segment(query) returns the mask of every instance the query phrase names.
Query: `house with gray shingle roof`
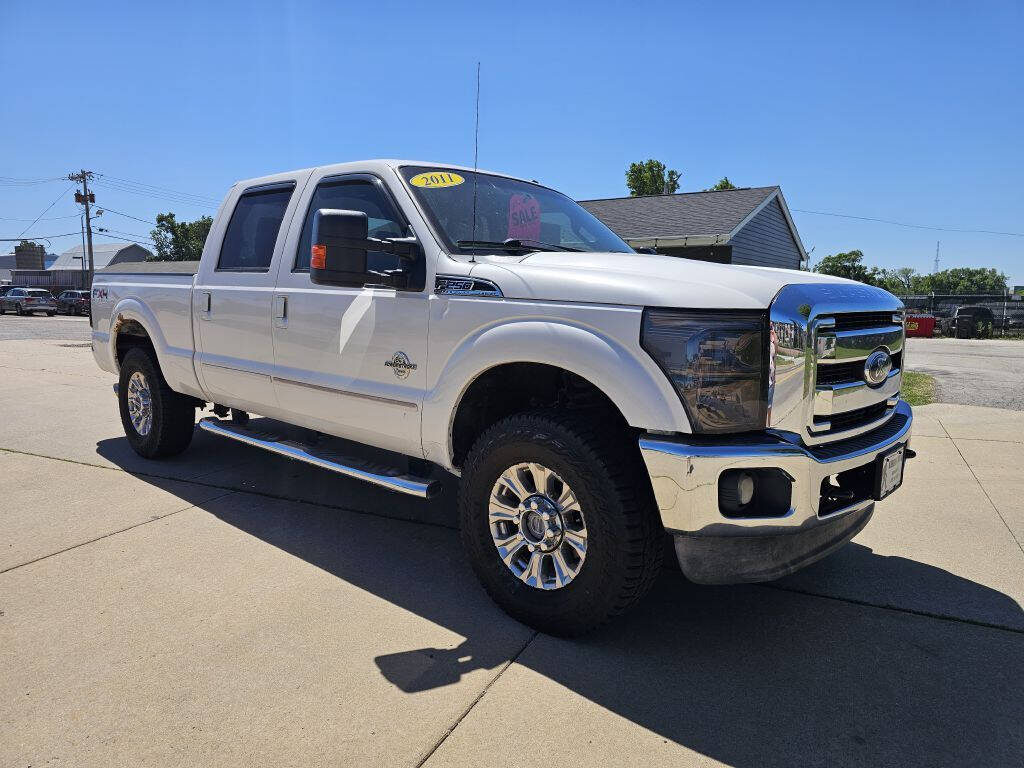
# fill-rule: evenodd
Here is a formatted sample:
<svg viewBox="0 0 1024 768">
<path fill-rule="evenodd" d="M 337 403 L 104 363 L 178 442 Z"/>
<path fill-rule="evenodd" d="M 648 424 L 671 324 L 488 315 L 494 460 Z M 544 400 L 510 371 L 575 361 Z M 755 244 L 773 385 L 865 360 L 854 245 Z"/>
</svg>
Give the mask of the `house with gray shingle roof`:
<svg viewBox="0 0 1024 768">
<path fill-rule="evenodd" d="M 799 269 L 806 260 L 806 253 L 780 188 L 769 186 L 726 190 L 579 201 L 582 205 L 634 248 L 653 248 L 659 253 L 714 262 Z"/>
</svg>

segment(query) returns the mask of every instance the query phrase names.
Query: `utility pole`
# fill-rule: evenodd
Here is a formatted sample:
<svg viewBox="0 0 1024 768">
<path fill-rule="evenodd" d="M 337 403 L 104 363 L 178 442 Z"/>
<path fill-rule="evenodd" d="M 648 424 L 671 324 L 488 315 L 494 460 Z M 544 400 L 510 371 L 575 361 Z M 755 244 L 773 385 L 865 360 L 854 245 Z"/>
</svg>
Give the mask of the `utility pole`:
<svg viewBox="0 0 1024 768">
<path fill-rule="evenodd" d="M 939 257 L 940 241 L 937 241 L 936 246 L 936 250 L 933 269 L 933 274 L 939 272 Z"/>
<path fill-rule="evenodd" d="M 84 204 L 85 233 L 86 237 L 87 253 L 83 253 L 83 257 L 87 257 L 88 289 L 91 289 L 94 273 L 93 246 L 89 204 L 96 201 L 94 194 L 89 192 L 87 184 L 94 176 L 93 172 L 82 169 L 78 174 L 69 174 L 67 179 L 82 183 L 82 193 L 75 192 L 75 201 Z"/>
</svg>

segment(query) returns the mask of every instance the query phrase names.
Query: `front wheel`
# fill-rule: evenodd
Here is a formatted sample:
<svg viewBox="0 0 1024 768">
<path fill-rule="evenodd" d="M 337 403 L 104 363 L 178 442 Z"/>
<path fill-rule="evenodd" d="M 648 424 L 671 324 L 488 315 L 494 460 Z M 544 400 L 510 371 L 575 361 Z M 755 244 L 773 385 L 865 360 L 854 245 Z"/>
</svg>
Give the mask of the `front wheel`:
<svg viewBox="0 0 1024 768">
<path fill-rule="evenodd" d="M 195 425 L 195 408 L 193 400 L 170 389 L 152 356 L 144 349 L 130 349 L 121 364 L 118 396 L 121 419 L 127 439 L 135 452 L 148 459 L 168 457 L 182 452 L 190 445 Z"/>
<path fill-rule="evenodd" d="M 602 427 L 608 420 L 549 411 L 538 411 L 508 417 L 490 428 L 475 442 L 465 464 L 460 502 L 461 537 L 474 570 L 492 599 L 513 617 L 550 635 L 571 636 L 588 632 L 636 603 L 649 589 L 660 569 L 663 549 L 663 530 L 654 511 L 652 496 L 639 453 L 629 436 Z"/>
</svg>

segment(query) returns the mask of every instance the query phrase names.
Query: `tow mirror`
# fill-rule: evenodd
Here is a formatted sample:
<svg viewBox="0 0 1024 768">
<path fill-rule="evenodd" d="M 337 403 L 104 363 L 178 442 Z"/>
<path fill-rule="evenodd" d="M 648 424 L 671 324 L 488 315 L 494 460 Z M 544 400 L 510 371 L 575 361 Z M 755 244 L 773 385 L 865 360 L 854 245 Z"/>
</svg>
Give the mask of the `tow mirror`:
<svg viewBox="0 0 1024 768">
<path fill-rule="evenodd" d="M 367 282 L 368 217 L 366 213 L 353 210 L 319 209 L 314 216 L 311 244 L 310 277 L 314 284 L 361 286 Z"/>
<path fill-rule="evenodd" d="M 403 289 L 409 288 L 410 276 L 415 281 L 415 275 L 402 268 L 380 271 L 367 269 L 367 251 L 390 253 L 407 262 L 419 262 L 421 272 L 423 249 L 414 234 L 407 237 L 374 238 L 368 237 L 368 218 L 366 213 L 353 210 L 319 209 L 314 216 L 311 244 L 310 273 L 311 281 L 316 284 L 351 286 L 377 284 Z"/>
</svg>

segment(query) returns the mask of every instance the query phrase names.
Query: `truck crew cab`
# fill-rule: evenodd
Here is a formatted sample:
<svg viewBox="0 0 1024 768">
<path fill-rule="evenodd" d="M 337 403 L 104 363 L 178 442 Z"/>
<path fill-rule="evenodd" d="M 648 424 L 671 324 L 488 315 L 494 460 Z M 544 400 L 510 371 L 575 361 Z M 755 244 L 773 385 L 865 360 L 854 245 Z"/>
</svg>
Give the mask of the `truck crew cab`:
<svg viewBox="0 0 1024 768">
<path fill-rule="evenodd" d="M 836 550 L 868 523 L 876 502 L 900 487 L 913 416 L 900 394 L 904 344 L 903 305 L 885 290 L 815 273 L 716 264 L 636 252 L 570 198 L 532 181 L 435 163 L 378 160 L 314 168 L 238 182 L 216 213 L 200 262 L 126 265 L 97 273 L 92 289 L 93 350 L 100 368 L 118 376 L 120 412 L 128 441 L 141 456 L 156 459 L 185 451 L 196 427 L 196 410 L 213 403 L 216 416 L 199 419 L 198 428 L 407 494 L 429 496 L 438 486 L 426 476 L 430 463 L 461 477 L 459 520 L 465 550 L 486 591 L 513 617 L 551 634 L 572 635 L 588 631 L 632 605 L 650 587 L 660 568 L 667 532 L 684 573 L 698 583 L 775 580 Z M 394 466 L 362 463 L 302 437 L 312 434 L 340 437 L 390 452 Z"/>
</svg>

